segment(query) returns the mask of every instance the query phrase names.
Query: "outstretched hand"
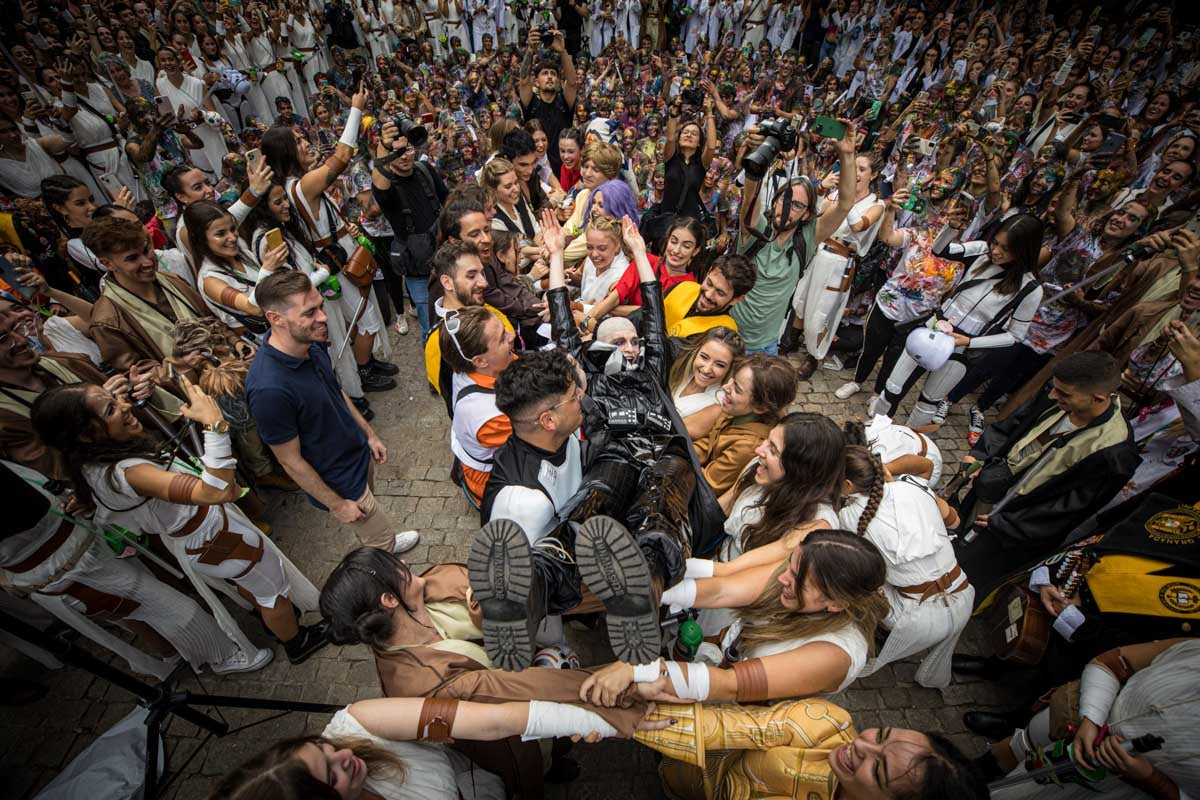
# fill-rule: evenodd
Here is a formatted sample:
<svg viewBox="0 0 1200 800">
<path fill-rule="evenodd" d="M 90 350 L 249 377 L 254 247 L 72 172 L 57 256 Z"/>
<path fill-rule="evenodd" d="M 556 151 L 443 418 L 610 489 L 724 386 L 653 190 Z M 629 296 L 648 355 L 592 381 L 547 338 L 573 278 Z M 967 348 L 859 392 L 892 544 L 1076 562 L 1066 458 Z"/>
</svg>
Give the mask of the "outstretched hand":
<svg viewBox="0 0 1200 800">
<path fill-rule="evenodd" d="M 565 246 L 565 235 L 554 211 L 550 209 L 543 209 L 541 213 L 541 232 L 544 245 L 550 254 L 561 254 Z"/>
<path fill-rule="evenodd" d="M 645 255 L 647 248 L 645 241 L 636 225 L 628 216 L 624 216 L 621 221 L 622 236 L 625 243 L 634 254 L 638 254 Z"/>
</svg>

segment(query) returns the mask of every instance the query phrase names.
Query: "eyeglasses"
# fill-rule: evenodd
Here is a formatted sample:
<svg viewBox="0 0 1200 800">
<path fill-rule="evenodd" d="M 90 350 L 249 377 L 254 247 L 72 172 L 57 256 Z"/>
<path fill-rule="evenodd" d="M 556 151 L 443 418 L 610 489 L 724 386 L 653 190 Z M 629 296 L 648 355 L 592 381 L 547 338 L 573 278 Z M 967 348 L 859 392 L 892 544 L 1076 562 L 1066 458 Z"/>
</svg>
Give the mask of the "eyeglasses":
<svg viewBox="0 0 1200 800">
<path fill-rule="evenodd" d="M 808 204 L 798 201 L 791 201 L 790 206 L 792 211 L 802 213 L 809 208 Z"/>
<path fill-rule="evenodd" d="M 555 404 L 545 409 L 532 418 L 518 419 L 512 419 L 513 422 L 523 423 L 527 424 L 539 422 L 542 414 L 553 411 L 569 403 L 577 403 L 581 401 L 583 394 L 583 388 L 576 385 L 570 397 Z"/>
</svg>

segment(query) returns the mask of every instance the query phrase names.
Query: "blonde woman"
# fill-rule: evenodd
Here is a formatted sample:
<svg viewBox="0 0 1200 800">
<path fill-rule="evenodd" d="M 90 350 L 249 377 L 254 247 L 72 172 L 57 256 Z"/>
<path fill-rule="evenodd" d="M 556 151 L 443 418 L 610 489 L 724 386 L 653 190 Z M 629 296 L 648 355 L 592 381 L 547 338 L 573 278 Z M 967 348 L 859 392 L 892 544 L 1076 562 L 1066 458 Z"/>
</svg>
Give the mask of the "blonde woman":
<svg viewBox="0 0 1200 800">
<path fill-rule="evenodd" d="M 719 397 L 721 387 L 728 377 L 734 361 L 744 355 L 744 344 L 739 334 L 731 328 L 717 326 L 698 336 L 675 361 L 669 374 L 669 384 L 674 404 L 692 439 L 699 439 L 710 431 L 722 412 Z"/>
<path fill-rule="evenodd" d="M 537 214 L 521 191 L 520 180 L 512 163 L 503 157 L 497 156 L 484 165 L 481 171 L 481 182 L 495 205 L 495 214 L 491 223 L 492 229 L 508 231 L 517 234 L 521 241 L 521 256 L 523 261 L 532 261 L 542 256 L 542 249 L 539 242 L 540 226 L 537 221 Z"/>
<path fill-rule="evenodd" d="M 588 257 L 575 273 L 580 285 L 579 299 L 584 305 L 584 312 L 588 313 L 594 305 L 606 298 L 631 263 L 630 254 L 623 241 L 620 222 L 612 216 L 593 217 L 584 235 Z"/>
</svg>

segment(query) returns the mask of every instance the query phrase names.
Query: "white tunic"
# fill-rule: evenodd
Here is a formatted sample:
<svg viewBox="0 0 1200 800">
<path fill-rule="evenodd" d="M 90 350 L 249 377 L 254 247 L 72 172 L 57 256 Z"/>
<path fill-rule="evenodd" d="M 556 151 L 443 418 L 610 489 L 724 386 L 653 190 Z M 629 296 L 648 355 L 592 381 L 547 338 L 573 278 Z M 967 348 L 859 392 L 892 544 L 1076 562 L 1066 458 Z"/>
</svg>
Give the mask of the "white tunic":
<svg viewBox="0 0 1200 800">
<path fill-rule="evenodd" d="M 180 87 L 175 87 L 165 75 L 156 82 L 157 92 L 170 100 L 172 107 L 177 113 L 181 104 L 186 114 L 197 108 L 205 112 L 204 100 L 208 92 L 203 82 L 189 75 L 183 75 Z M 193 131 L 203 144 L 203 151 L 213 171 L 220 171 L 223 158 L 229 151 L 220 130 L 207 122 L 202 122 L 194 127 Z"/>
<path fill-rule="evenodd" d="M 830 643 L 841 649 L 850 657 L 851 663 L 841 683 L 835 691 L 842 691 L 847 687 L 859 676 L 866 664 L 868 656 L 868 643 L 860 630 L 852 623 L 848 623 L 841 628 L 817 635 L 757 645 L 740 653 L 741 659 L 763 658 L 796 650 L 808 644 L 820 642 Z M 742 630 L 742 624 L 739 620 L 730 625 L 722 639 L 721 646 L 723 652 L 728 653 L 730 646 L 735 643 Z"/>
<path fill-rule="evenodd" d="M 586 308 L 602 301 L 612 290 L 625 272 L 629 264 L 629 259 L 620 251 L 614 258 L 611 264 L 602 272 L 598 272 L 590 257 L 585 260 L 582 271 L 579 300 L 584 304 Z"/>
<path fill-rule="evenodd" d="M 684 396 L 680 394 L 686 387 L 686 382 L 680 389 L 672 394 L 672 399 L 681 418 L 685 418 L 705 409 L 718 403 L 718 394 L 721 388 L 719 384 L 715 383 L 701 392 Z"/>
<path fill-rule="evenodd" d="M 45 178 L 64 173 L 63 167 L 51 156 L 45 152 L 34 138 L 25 138 L 26 156 L 23 161 L 7 158 L 0 158 L 0 188 L 19 197 L 34 199 L 41 197 L 41 181 Z"/>
</svg>

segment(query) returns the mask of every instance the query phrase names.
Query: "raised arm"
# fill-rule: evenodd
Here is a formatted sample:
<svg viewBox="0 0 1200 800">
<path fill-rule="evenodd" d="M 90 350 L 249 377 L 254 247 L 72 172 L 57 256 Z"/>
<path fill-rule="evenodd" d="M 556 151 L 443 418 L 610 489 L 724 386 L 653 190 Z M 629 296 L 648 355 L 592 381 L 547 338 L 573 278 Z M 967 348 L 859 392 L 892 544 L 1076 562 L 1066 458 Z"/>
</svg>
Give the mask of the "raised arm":
<svg viewBox="0 0 1200 800">
<path fill-rule="evenodd" d="M 822 213 L 816 223 L 814 241 L 820 242 L 830 237 L 847 217 L 855 202 L 856 167 L 855 146 L 857 128 L 855 124 L 848 120 L 840 120 L 847 125 L 846 132 L 842 139 L 837 141 L 837 148 L 840 159 L 840 166 L 838 192 L 838 200 L 836 204 Z"/>
<path fill-rule="evenodd" d="M 368 95 L 361 85 L 353 97 L 345 128 L 337 144 L 333 155 L 326 159 L 325 163 L 311 170 L 300 179 L 300 189 L 309 202 L 315 204 L 321 196 L 346 169 L 357 145 L 359 130 Z"/>
</svg>

